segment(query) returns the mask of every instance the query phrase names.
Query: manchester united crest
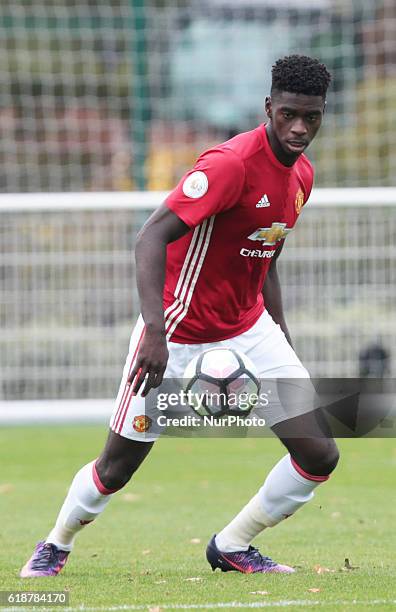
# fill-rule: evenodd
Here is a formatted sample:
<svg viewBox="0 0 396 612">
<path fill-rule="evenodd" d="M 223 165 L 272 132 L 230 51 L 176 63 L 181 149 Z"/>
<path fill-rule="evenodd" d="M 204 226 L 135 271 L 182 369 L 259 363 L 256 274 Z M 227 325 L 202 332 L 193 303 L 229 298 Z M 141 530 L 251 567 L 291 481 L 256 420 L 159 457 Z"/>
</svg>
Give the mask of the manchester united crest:
<svg viewBox="0 0 396 612">
<path fill-rule="evenodd" d="M 296 194 L 295 202 L 295 206 L 297 214 L 300 214 L 300 212 L 304 204 L 304 194 L 300 187 Z"/>
<path fill-rule="evenodd" d="M 139 433 L 143 433 L 149 430 L 151 426 L 152 422 L 151 418 L 145 415 L 139 415 L 135 417 L 134 416 L 133 422 L 132 424 L 135 431 Z"/>
</svg>

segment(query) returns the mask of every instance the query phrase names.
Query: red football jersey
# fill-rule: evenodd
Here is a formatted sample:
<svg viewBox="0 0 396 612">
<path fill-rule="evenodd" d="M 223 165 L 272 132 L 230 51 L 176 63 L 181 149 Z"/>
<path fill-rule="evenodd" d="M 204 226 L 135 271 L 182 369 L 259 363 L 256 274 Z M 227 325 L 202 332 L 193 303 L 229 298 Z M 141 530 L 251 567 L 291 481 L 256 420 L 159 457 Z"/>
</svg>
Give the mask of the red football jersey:
<svg viewBox="0 0 396 612">
<path fill-rule="evenodd" d="M 258 320 L 264 309 L 262 290 L 271 259 L 277 247 L 294 226 L 302 207 L 309 197 L 313 181 L 313 168 L 308 159 L 302 154 L 292 167 L 286 167 L 276 159 L 268 140 L 264 124 L 203 153 L 192 170 L 187 173 L 166 200 L 166 205 L 192 229 L 185 236 L 168 245 L 164 304 L 167 338 L 173 342 L 190 344 L 219 341 L 239 335 L 248 329 Z"/>
</svg>

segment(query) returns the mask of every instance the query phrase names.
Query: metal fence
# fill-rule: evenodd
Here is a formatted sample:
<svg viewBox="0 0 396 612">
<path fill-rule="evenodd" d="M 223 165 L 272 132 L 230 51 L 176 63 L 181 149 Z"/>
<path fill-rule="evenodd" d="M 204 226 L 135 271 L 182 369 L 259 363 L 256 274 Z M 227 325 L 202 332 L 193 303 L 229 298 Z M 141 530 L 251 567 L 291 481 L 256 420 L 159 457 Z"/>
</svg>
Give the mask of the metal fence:
<svg viewBox="0 0 396 612">
<path fill-rule="evenodd" d="M 61 194 L 4 196 L 0 200 L 0 366 L 2 399 L 33 399 L 112 398 L 117 390 L 131 330 L 139 310 L 134 274 L 133 252 L 136 234 L 151 209 L 161 201 L 163 194 L 145 192 L 141 194 Z M 379 190 L 317 190 L 303 212 L 295 230 L 290 234 L 279 262 L 285 310 L 297 351 L 313 376 L 355 376 L 359 374 L 359 353 L 375 343 L 391 354 L 396 342 L 396 189 Z M 395 363 L 391 360 L 389 374 L 396 374 Z"/>
</svg>

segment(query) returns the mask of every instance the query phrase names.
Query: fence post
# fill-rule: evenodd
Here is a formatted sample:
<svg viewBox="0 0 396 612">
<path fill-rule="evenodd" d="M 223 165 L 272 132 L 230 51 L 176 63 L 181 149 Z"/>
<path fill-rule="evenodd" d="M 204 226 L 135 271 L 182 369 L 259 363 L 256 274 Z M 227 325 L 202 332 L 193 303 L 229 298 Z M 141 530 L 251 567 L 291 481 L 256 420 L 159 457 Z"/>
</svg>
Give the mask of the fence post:
<svg viewBox="0 0 396 612">
<path fill-rule="evenodd" d="M 129 0 L 131 11 L 131 49 L 133 66 L 132 85 L 132 123 L 131 128 L 133 152 L 133 174 L 135 189 L 144 191 L 147 186 L 148 131 L 151 114 L 149 88 L 147 34 L 147 23 L 144 0 Z"/>
</svg>

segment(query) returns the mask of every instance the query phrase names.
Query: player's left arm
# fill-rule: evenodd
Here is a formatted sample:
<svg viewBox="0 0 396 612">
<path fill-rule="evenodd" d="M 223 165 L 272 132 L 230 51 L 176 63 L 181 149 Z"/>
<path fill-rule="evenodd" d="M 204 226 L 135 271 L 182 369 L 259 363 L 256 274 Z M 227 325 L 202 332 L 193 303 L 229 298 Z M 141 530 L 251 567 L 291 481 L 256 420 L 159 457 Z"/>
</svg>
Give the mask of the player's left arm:
<svg viewBox="0 0 396 612">
<path fill-rule="evenodd" d="M 279 324 L 289 343 L 292 347 L 292 342 L 286 323 L 283 308 L 280 282 L 277 267 L 277 260 L 283 248 L 284 241 L 282 241 L 271 260 L 270 266 L 264 283 L 262 291 L 264 298 L 264 302 L 267 310 L 275 322 L 275 323 Z"/>
</svg>

